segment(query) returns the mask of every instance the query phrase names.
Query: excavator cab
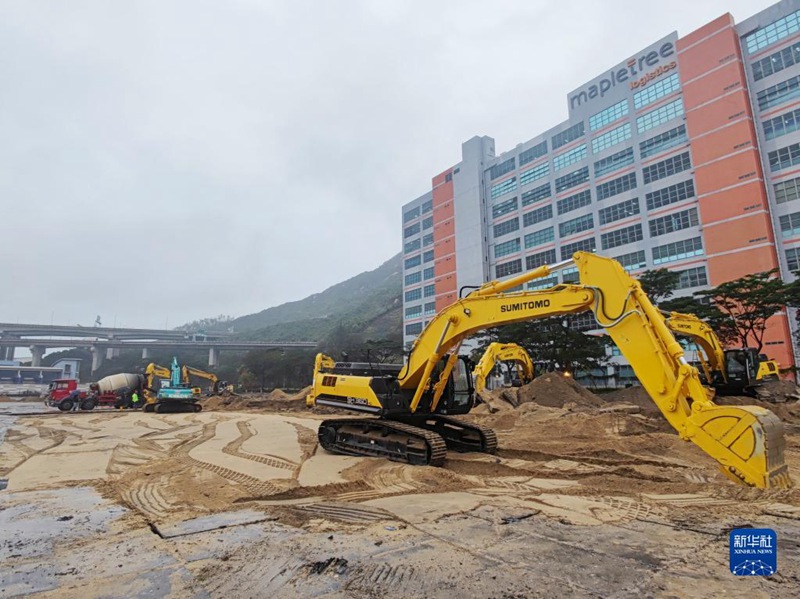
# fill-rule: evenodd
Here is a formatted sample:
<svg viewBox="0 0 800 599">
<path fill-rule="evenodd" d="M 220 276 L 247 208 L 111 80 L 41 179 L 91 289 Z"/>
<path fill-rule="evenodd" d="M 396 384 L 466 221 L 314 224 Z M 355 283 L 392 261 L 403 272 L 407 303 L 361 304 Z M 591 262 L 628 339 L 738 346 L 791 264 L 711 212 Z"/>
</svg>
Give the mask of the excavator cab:
<svg viewBox="0 0 800 599">
<path fill-rule="evenodd" d="M 437 408 L 437 412 L 442 414 L 455 415 L 465 414 L 469 412 L 473 406 L 474 396 L 474 385 L 472 377 L 472 371 L 473 365 L 467 356 L 460 356 L 454 367 L 447 385 Z"/>
<path fill-rule="evenodd" d="M 741 393 L 748 396 L 755 396 L 754 388 L 757 384 L 757 378 L 760 359 L 756 348 L 737 348 L 724 350 L 727 378 L 727 382 L 719 384 L 718 390 L 723 394 Z"/>
</svg>

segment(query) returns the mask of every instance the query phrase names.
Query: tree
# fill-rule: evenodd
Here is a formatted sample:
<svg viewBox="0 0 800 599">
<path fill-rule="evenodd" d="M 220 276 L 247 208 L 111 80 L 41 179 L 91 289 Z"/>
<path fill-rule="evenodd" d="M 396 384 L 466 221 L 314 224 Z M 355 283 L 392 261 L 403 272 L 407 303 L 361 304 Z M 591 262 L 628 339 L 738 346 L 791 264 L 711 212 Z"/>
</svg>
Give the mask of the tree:
<svg viewBox="0 0 800 599">
<path fill-rule="evenodd" d="M 769 271 L 747 275 L 738 279 L 722 284 L 712 289 L 699 292 L 695 296 L 707 299 L 723 316 L 710 323 L 720 337 L 727 341 L 734 340 L 744 348 L 753 345 L 759 353 L 762 349 L 767 320 L 782 310 L 791 298 L 790 287 L 780 279 L 777 269 Z"/>
<path fill-rule="evenodd" d="M 657 306 L 664 300 L 670 299 L 677 288 L 680 280 L 680 273 L 663 268 L 652 270 L 648 270 L 642 273 L 638 279 L 644 291 L 648 296 L 651 302 Z"/>
</svg>

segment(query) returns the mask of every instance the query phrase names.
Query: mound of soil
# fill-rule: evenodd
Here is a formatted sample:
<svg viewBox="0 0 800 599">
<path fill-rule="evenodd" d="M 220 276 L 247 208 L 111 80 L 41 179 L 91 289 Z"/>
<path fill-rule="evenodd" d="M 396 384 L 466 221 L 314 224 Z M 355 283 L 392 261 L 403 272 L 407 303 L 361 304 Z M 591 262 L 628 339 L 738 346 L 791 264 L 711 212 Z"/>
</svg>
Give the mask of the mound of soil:
<svg viewBox="0 0 800 599">
<path fill-rule="evenodd" d="M 643 387 L 639 386 L 627 387 L 629 388 L 620 389 L 604 394 L 601 396 L 604 401 L 611 404 L 632 404 L 637 406 L 641 409 L 641 413 L 647 416 L 660 415 L 660 411 Z"/>
<path fill-rule="evenodd" d="M 265 394 L 222 395 L 209 397 L 202 402 L 204 410 L 213 410 L 283 412 L 301 412 L 310 411 L 316 413 L 326 414 L 337 413 L 334 409 L 323 407 L 316 407 L 309 409 L 306 404 L 306 397 L 310 390 L 310 386 L 293 394 L 289 394 L 279 388 Z"/>
<path fill-rule="evenodd" d="M 797 399 L 800 390 L 795 382 L 787 380 L 776 380 L 772 381 L 767 381 L 757 388 L 757 393 L 760 399 L 768 401 L 780 402 L 793 399 Z"/>
<path fill-rule="evenodd" d="M 572 379 L 556 373 L 547 373 L 537 378 L 532 382 L 515 390 L 505 390 L 504 399 L 510 400 L 512 396 L 516 396 L 516 403 L 511 402 L 515 407 L 530 402 L 549 407 L 562 408 L 570 404 L 574 404 L 580 408 L 602 406 L 604 402 L 596 395 Z"/>
</svg>

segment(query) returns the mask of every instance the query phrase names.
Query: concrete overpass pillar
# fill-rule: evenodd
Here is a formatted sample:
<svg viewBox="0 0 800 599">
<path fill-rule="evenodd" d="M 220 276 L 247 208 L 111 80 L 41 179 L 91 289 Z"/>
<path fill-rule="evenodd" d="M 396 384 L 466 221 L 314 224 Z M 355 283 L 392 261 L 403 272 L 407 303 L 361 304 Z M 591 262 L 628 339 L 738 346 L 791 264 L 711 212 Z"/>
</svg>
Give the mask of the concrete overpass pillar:
<svg viewBox="0 0 800 599">
<path fill-rule="evenodd" d="M 104 357 L 102 348 L 93 347 L 91 348 L 92 360 L 92 373 L 96 372 L 99 369 L 103 362 Z"/>
<path fill-rule="evenodd" d="M 142 353 L 142 360 L 146 360 L 150 359 L 151 355 L 149 348 L 143 348 Z"/>
<path fill-rule="evenodd" d="M 119 357 L 120 352 L 119 348 L 112 348 L 110 347 L 106 349 L 106 359 L 111 360 L 115 358 Z"/>
<path fill-rule="evenodd" d="M 44 355 L 46 349 L 44 346 L 34 345 L 30 347 L 30 351 L 32 356 L 31 367 L 41 367 L 42 363 L 42 359 Z"/>
<path fill-rule="evenodd" d="M 208 363 L 209 367 L 215 367 L 219 365 L 219 350 L 212 346 L 209 350 L 209 358 Z"/>
<path fill-rule="evenodd" d="M 15 357 L 15 352 L 16 348 L 13 346 L 7 346 L 5 359 L 11 361 L 13 361 Z"/>
</svg>

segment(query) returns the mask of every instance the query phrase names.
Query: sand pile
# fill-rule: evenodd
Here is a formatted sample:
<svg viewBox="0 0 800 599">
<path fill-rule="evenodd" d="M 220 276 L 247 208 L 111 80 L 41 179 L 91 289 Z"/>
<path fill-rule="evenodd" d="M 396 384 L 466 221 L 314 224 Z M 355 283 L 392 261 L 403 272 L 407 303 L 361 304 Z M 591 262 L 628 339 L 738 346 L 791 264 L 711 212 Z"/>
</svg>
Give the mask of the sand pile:
<svg viewBox="0 0 800 599">
<path fill-rule="evenodd" d="M 211 410 L 266 410 L 280 412 L 306 410 L 305 398 L 310 390 L 309 387 L 294 394 L 289 394 L 279 388 L 265 394 L 222 395 L 209 397 L 202 402 L 204 409 Z"/>
<path fill-rule="evenodd" d="M 766 401 L 777 402 L 796 400 L 800 397 L 800 389 L 793 381 L 785 380 L 766 381 L 756 389 L 759 398 Z"/>
<path fill-rule="evenodd" d="M 0 395 L 0 403 L 3 403 L 17 401 L 17 400 L 12 399 L 12 398 L 5 395 Z"/>
<path fill-rule="evenodd" d="M 630 404 L 638 406 L 643 414 L 649 416 L 660 415 L 659 409 L 643 387 L 639 386 L 627 387 L 629 388 L 619 389 L 599 396 L 608 404 L 614 405 L 621 404 Z"/>
<path fill-rule="evenodd" d="M 516 395 L 516 407 L 531 401 L 543 406 L 561 408 L 574 404 L 578 407 L 599 407 L 603 405 L 603 401 L 597 396 L 572 379 L 557 373 L 548 373 L 537 378 L 532 382 L 517 389 L 511 389 L 505 390 L 508 397 Z"/>
</svg>

